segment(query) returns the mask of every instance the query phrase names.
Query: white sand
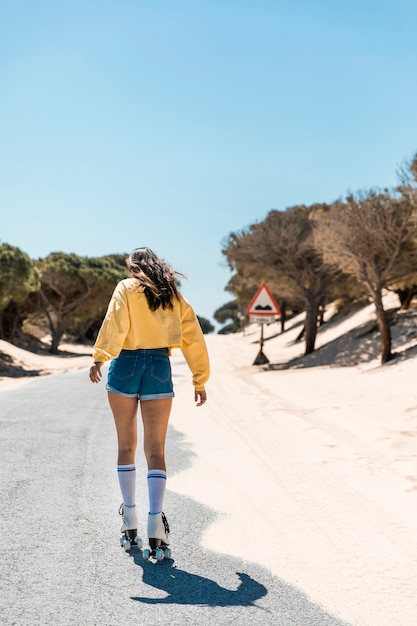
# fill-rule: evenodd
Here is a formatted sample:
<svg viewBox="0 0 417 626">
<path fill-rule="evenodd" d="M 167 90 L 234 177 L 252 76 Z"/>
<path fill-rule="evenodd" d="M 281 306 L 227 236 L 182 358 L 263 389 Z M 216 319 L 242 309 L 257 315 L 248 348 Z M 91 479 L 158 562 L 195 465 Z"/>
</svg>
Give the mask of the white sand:
<svg viewBox="0 0 417 626">
<path fill-rule="evenodd" d="M 203 410 L 189 410 L 189 390 L 181 384 L 173 416 L 173 425 L 188 436 L 196 455 L 192 468 L 170 480 L 170 487 L 222 512 L 218 522 L 210 527 L 203 539 L 206 548 L 262 563 L 278 576 L 303 590 L 311 599 L 352 624 L 379 626 L 415 626 L 417 619 L 417 404 L 414 382 L 417 362 L 415 357 L 382 367 L 374 360 L 360 366 L 337 368 L 324 367 L 271 371 L 251 365 L 258 351 L 259 327 L 254 327 L 247 336 L 208 337 L 214 372 L 208 386 L 209 402 Z M 298 327 L 265 343 L 264 350 L 271 362 L 284 361 L 301 353 L 304 345 L 290 345 L 299 331 Z M 367 320 L 373 311 L 369 308 L 335 327 L 323 327 L 317 345 L 327 345 L 326 332 L 333 337 Z M 186 369 L 180 356 L 174 364 L 181 375 L 186 376 Z M 268 334 L 275 333 L 277 328 L 269 327 Z"/>
<path fill-rule="evenodd" d="M 37 354 L 20 348 L 3 340 L 0 340 L 0 352 L 9 357 L 16 371 L 11 370 L 9 375 L 0 375 L 0 391 L 2 390 L 15 388 L 28 383 L 34 380 L 39 376 L 51 375 L 90 366 L 92 360 L 91 356 L 92 352 L 91 347 L 81 345 L 65 344 L 61 344 L 58 355 L 42 354 Z"/>
<path fill-rule="evenodd" d="M 377 357 L 379 350 L 374 338 L 358 338 L 348 333 L 374 317 L 371 306 L 341 321 L 328 323 L 320 330 L 317 345 L 321 349 L 291 369 L 273 370 L 251 365 L 258 351 L 259 326 L 251 327 L 245 335 L 207 336 L 212 365 L 208 405 L 197 409 L 193 406 L 190 374 L 179 351 L 173 357 L 176 392 L 171 424 L 185 435 L 195 455 L 191 468 L 169 479 L 169 489 L 188 495 L 219 512 L 218 521 L 209 527 L 202 541 L 206 548 L 263 564 L 283 580 L 301 589 L 314 601 L 350 623 L 362 626 L 415 626 L 417 622 L 417 412 L 416 385 L 417 361 L 415 320 L 407 326 L 393 328 L 394 338 L 400 336 L 403 356 L 382 368 Z M 293 344 L 300 329 L 293 320 L 293 328 L 280 336 L 278 325 L 269 326 L 264 351 L 273 364 L 284 363 L 303 354 L 303 343 Z M 36 361 L 48 372 L 87 366 L 90 358 L 33 357 L 0 341 L 0 351 L 8 350 L 30 370 Z M 340 363 L 361 362 L 347 367 L 323 366 L 335 359 Z M 0 389 L 10 386 L 10 381 L 0 378 Z"/>
</svg>

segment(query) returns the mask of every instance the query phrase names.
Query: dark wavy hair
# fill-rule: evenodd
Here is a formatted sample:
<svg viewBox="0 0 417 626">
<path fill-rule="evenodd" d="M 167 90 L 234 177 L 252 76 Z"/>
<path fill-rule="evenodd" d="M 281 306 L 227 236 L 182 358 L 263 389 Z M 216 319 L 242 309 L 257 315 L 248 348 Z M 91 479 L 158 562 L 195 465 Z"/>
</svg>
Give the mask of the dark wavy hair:
<svg viewBox="0 0 417 626">
<path fill-rule="evenodd" d="M 175 271 L 165 261 L 161 259 L 150 249 L 146 247 L 142 247 L 133 250 L 126 260 L 127 266 L 131 274 L 139 283 L 143 288 L 150 310 L 156 311 L 159 307 L 173 309 L 173 298 L 179 298 L 177 286 L 177 278 L 181 277 L 186 279 L 185 275 Z"/>
</svg>

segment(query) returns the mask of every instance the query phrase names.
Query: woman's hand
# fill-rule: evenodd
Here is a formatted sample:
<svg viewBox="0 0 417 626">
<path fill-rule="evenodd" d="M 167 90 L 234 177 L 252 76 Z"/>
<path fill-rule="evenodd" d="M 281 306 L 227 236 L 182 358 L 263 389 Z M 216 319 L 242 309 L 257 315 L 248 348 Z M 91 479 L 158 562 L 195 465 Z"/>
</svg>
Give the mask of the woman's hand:
<svg viewBox="0 0 417 626">
<path fill-rule="evenodd" d="M 197 404 L 197 406 L 202 406 L 207 400 L 207 395 L 205 391 L 199 391 L 195 390 L 195 401 Z"/>
<path fill-rule="evenodd" d="M 102 377 L 101 369 L 102 363 L 97 361 L 94 365 L 90 367 L 89 377 L 92 383 L 99 383 Z"/>
</svg>

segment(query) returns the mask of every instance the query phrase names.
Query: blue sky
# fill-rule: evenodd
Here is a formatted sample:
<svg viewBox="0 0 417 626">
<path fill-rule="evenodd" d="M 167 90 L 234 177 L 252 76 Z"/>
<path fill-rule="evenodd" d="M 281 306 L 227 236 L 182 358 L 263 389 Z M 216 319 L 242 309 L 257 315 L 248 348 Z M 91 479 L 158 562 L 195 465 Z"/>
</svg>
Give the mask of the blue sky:
<svg viewBox="0 0 417 626">
<path fill-rule="evenodd" d="M 200 316 L 211 318 L 216 309 L 232 298 L 224 289 L 231 275 L 221 255 L 222 243 L 229 233 L 261 220 L 273 209 L 333 200 L 352 190 L 395 185 L 398 165 L 417 151 L 417 5 L 413 0 L 336 2 L 328 0 L 250 0 L 73 0 L 69 2 L 38 0 L 0 0 L 0 241 L 16 245 L 36 259 L 56 250 L 94 257 L 147 245 L 189 277 L 182 290 Z"/>
</svg>

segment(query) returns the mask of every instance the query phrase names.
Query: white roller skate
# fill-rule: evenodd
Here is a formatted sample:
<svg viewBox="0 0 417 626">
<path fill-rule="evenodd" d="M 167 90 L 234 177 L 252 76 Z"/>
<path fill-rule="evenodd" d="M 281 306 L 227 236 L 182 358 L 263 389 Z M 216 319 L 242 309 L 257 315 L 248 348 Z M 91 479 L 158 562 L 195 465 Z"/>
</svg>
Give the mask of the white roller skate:
<svg viewBox="0 0 417 626">
<path fill-rule="evenodd" d="M 120 539 L 120 545 L 125 549 L 123 550 L 128 551 L 134 546 L 137 546 L 140 550 L 143 546 L 143 541 L 137 536 L 137 513 L 136 504 L 132 507 L 126 506 L 122 503 L 119 509 L 119 513 L 122 517 L 122 523 Z"/>
<path fill-rule="evenodd" d="M 157 514 L 148 514 L 148 527 L 149 549 L 144 549 L 142 553 L 143 559 L 147 560 L 152 557 L 161 562 L 164 558 L 171 559 L 171 550 L 169 547 L 169 535 L 170 529 L 165 514 L 162 512 Z"/>
</svg>

